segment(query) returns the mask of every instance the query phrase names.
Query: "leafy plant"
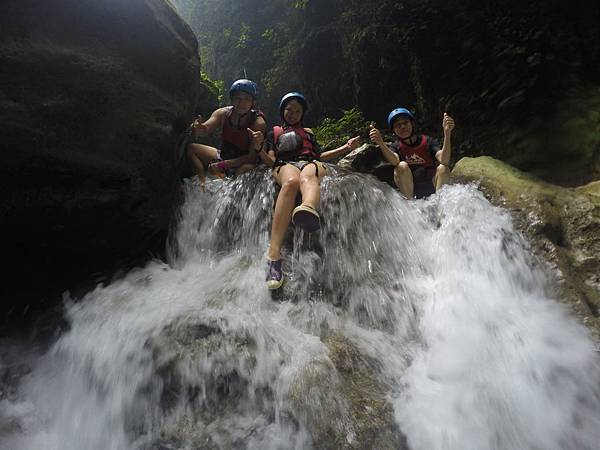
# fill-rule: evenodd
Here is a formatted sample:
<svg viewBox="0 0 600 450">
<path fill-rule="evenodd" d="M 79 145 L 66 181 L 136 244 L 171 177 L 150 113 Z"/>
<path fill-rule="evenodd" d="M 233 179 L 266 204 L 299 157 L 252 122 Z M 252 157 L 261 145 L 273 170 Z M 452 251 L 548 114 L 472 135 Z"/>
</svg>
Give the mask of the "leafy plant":
<svg viewBox="0 0 600 450">
<path fill-rule="evenodd" d="M 294 3 L 294 8 L 299 9 L 305 9 L 309 2 L 309 0 L 296 0 Z"/>
<path fill-rule="evenodd" d="M 343 110 L 343 115 L 339 119 L 325 118 L 317 127 L 313 129 L 315 136 L 324 149 L 334 148 L 343 145 L 350 138 L 354 136 L 359 135 L 364 138 L 368 138 L 369 126 L 370 122 L 366 121 L 361 111 L 358 108 L 354 107 L 348 110 Z"/>
<path fill-rule="evenodd" d="M 269 41 L 271 41 L 272 40 L 274 36 L 274 32 L 273 28 L 268 28 L 264 30 L 264 31 L 261 35 L 261 37 Z"/>
<path fill-rule="evenodd" d="M 217 96 L 218 101 L 219 105 L 223 105 L 223 101 L 225 98 L 226 90 L 224 82 L 221 80 L 212 80 L 209 76 L 205 71 L 200 71 L 200 79 L 201 83 L 208 87 L 211 92 Z"/>
<path fill-rule="evenodd" d="M 250 36 L 251 27 L 246 24 L 242 24 L 240 31 L 240 36 L 239 34 L 238 40 L 236 44 L 236 48 L 242 49 L 246 49 Z"/>
</svg>

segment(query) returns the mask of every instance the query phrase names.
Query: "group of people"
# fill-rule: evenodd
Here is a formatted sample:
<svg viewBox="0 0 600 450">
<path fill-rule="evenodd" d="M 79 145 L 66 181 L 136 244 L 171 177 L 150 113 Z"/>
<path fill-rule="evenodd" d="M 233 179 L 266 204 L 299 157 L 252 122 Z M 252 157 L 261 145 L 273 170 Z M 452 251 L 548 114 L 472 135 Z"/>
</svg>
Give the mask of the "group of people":
<svg viewBox="0 0 600 450">
<path fill-rule="evenodd" d="M 187 147 L 188 155 L 197 172 L 200 188 L 204 190 L 206 171 L 217 177 L 224 177 L 247 172 L 261 162 L 271 169 L 273 177 L 280 187 L 276 202 L 271 229 L 271 237 L 267 255 L 266 286 L 272 290 L 280 288 L 284 280 L 282 267 L 281 248 L 290 222 L 308 232 L 317 231 L 320 227 L 320 217 L 318 212 L 321 179 L 327 174 L 327 168 L 323 163 L 345 154 L 359 147 L 360 141 L 358 136 L 349 139 L 344 145 L 332 150 L 322 151 L 311 129 L 304 127 L 303 120 L 308 107 L 307 99 L 300 92 L 291 92 L 283 96 L 279 105 L 280 125 L 274 126 L 268 131 L 264 115 L 254 108 L 257 95 L 257 85 L 250 80 L 241 79 L 234 82 L 229 90 L 231 106 L 218 109 L 204 122 L 199 115 L 191 126 L 193 136 L 206 136 L 220 129 L 222 144 L 220 149 L 204 144 L 192 143 Z M 429 136 L 415 134 L 415 116 L 406 108 L 396 108 L 388 115 L 388 125 L 398 139 L 389 146 L 385 143 L 379 130 L 371 125 L 370 138 L 380 149 L 383 156 L 394 168 L 394 182 L 401 193 L 408 199 L 430 195 L 447 182 L 450 172 L 448 166 L 451 155 L 451 133 L 454 127 L 454 120 L 445 112 L 443 119 L 444 141 L 441 149 Z M 299 192 L 302 203 L 295 204 Z"/>
</svg>

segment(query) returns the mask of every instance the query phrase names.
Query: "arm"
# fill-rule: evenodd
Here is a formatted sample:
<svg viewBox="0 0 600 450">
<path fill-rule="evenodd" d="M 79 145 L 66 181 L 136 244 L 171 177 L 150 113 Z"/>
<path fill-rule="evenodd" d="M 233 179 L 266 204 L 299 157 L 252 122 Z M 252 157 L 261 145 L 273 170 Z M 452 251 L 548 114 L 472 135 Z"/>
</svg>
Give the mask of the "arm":
<svg viewBox="0 0 600 450">
<path fill-rule="evenodd" d="M 370 124 L 370 130 L 369 134 L 370 138 L 380 149 L 383 156 L 392 166 L 396 166 L 400 163 L 400 159 L 398 155 L 394 152 L 385 144 L 381 135 L 380 131 L 373 126 L 373 124 Z"/>
<path fill-rule="evenodd" d="M 321 153 L 320 158 L 321 161 L 327 161 L 331 160 L 335 158 L 359 147 L 360 143 L 359 135 L 348 140 L 346 144 L 335 149 L 327 151 Z"/>
<path fill-rule="evenodd" d="M 192 124 L 192 133 L 196 136 L 205 136 L 214 132 L 218 128 L 222 126 L 227 110 L 227 108 L 220 108 L 213 112 L 208 120 L 202 122 L 202 116 L 199 115 Z"/>
<path fill-rule="evenodd" d="M 248 163 L 253 164 L 257 162 L 257 153 L 252 144 L 254 132 L 261 132 L 264 137 L 266 130 L 266 123 L 263 117 L 258 116 L 255 120 L 249 127 L 249 137 L 251 141 L 248 151 L 248 154 L 234 160 L 231 160 L 233 164 L 232 163 L 231 167 L 236 167 L 243 164 Z M 260 147 L 260 143 L 256 148 Z"/>
<path fill-rule="evenodd" d="M 450 162 L 451 156 L 452 147 L 451 142 L 451 133 L 455 126 L 453 118 L 446 113 L 444 113 L 443 122 L 444 137 L 442 149 L 436 153 L 436 159 L 443 165 L 448 166 Z"/>
<path fill-rule="evenodd" d="M 260 131 L 254 131 L 249 128 L 249 132 L 251 136 L 250 153 L 256 155 L 257 153 L 262 162 L 269 167 L 273 167 L 276 160 L 275 151 L 267 147 L 263 132 L 259 130 Z"/>
<path fill-rule="evenodd" d="M 218 164 L 224 164 L 230 168 L 234 168 L 239 167 L 245 164 L 255 164 L 257 160 L 257 155 L 252 146 L 252 132 L 260 131 L 264 133 L 266 128 L 266 124 L 265 120 L 261 117 L 257 117 L 248 130 L 249 137 L 251 141 L 247 154 L 234 159 L 224 160 Z"/>
</svg>

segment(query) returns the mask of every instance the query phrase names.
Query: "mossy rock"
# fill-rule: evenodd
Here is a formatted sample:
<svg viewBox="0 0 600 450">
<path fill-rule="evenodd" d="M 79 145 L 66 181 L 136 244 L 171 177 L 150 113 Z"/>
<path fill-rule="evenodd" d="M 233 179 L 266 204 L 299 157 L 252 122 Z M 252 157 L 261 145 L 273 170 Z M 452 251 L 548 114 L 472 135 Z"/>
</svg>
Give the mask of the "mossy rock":
<svg viewBox="0 0 600 450">
<path fill-rule="evenodd" d="M 347 170 L 370 174 L 394 187 L 394 167 L 385 161 L 378 146 L 370 143 L 365 143 L 358 148 L 352 151 L 338 162 L 339 166 Z"/>
<path fill-rule="evenodd" d="M 572 188 L 563 187 L 545 182 L 534 176 L 518 170 L 503 162 L 485 156 L 476 158 L 462 158 L 456 165 L 452 173 L 454 181 L 477 182 L 493 204 L 504 207 L 512 212 L 516 226 L 529 240 L 536 255 L 549 264 L 557 275 L 561 298 L 571 305 L 584 324 L 590 328 L 597 339 L 600 335 L 600 180 L 583 186 Z"/>
</svg>

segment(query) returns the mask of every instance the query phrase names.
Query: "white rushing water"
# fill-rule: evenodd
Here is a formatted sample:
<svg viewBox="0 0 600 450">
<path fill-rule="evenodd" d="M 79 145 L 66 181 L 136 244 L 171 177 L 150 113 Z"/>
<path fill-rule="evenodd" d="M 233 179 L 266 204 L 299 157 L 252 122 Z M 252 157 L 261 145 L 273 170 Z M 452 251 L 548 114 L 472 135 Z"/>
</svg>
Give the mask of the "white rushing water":
<svg viewBox="0 0 600 450">
<path fill-rule="evenodd" d="M 324 336 L 339 333 L 372 362 L 374 378 L 386 389 L 396 423 L 411 449 L 600 449 L 600 373 L 597 353 L 585 331 L 552 296 L 550 285 L 505 211 L 491 206 L 474 186 L 448 186 L 426 201 L 405 202 L 395 191 L 365 175 L 338 173 L 322 182 L 322 231 L 310 238 L 292 230 L 285 256 L 284 270 L 288 279 L 281 292 L 271 295 L 264 284 L 264 256 L 268 241 L 275 189 L 267 171 L 257 171 L 234 180 L 210 182 L 206 194 L 187 182 L 181 217 L 171 236 L 170 264 L 154 261 L 107 286 L 99 286 L 78 302 L 67 302 L 65 309 L 69 326 L 42 356 L 6 340 L 0 361 L 3 389 L 0 404 L 0 448 L 8 450 L 234 449 L 325 449 L 314 424 L 329 421 L 332 429 L 343 431 L 348 449 L 356 439 L 347 404 L 335 394 L 344 379 L 335 369 Z M 321 373 L 317 397 L 306 381 L 307 373 Z M 29 368 L 19 380 L 5 376 L 14 365 Z"/>
</svg>

